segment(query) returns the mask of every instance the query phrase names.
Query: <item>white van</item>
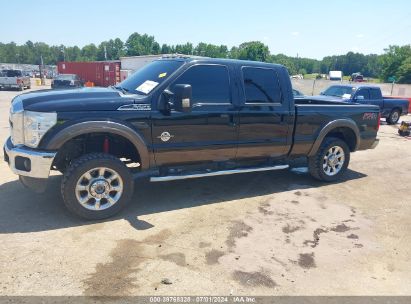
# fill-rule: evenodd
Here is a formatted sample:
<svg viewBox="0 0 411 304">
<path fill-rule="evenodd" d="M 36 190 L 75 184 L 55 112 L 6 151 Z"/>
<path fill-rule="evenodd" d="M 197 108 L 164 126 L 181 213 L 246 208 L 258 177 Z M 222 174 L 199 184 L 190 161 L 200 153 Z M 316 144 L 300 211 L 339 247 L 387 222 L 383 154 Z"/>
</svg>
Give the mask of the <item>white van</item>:
<svg viewBox="0 0 411 304">
<path fill-rule="evenodd" d="M 342 81 L 343 79 L 343 75 L 342 71 L 330 71 L 329 74 L 329 80 L 334 81 Z"/>
</svg>

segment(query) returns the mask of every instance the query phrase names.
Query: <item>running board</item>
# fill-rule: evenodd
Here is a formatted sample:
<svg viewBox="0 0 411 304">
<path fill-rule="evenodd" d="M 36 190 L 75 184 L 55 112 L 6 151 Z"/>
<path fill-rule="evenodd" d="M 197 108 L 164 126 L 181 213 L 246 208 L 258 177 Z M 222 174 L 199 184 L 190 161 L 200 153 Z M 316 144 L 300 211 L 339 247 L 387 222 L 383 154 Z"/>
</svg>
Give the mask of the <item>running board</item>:
<svg viewBox="0 0 411 304">
<path fill-rule="evenodd" d="M 218 171 L 206 173 L 202 173 L 186 175 L 165 176 L 155 177 L 150 177 L 150 182 L 158 182 L 176 180 L 188 179 L 193 178 L 197 178 L 213 176 L 228 175 L 233 174 L 253 172 L 255 172 L 277 170 L 287 169 L 290 165 L 279 165 L 277 166 L 252 168 L 237 169 L 229 170 Z"/>
</svg>

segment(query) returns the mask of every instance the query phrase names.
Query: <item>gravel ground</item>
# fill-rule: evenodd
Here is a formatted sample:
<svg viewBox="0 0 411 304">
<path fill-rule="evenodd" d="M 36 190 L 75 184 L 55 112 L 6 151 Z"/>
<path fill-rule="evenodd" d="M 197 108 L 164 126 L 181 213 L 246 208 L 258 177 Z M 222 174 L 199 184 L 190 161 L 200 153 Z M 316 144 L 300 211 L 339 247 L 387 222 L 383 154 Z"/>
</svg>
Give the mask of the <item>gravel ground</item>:
<svg viewBox="0 0 411 304">
<path fill-rule="evenodd" d="M 315 181 L 303 169 L 158 183 L 137 183 L 132 205 L 116 217 L 102 222 L 88 222 L 77 219 L 65 210 L 59 192 L 60 175 L 51 176 L 47 193 L 41 195 L 32 193 L 23 187 L 4 162 L 0 164 L 0 295 L 201 295 L 411 295 L 411 210 L 410 201 L 411 140 L 397 136 L 397 127 L 383 125 L 379 131 L 380 144 L 376 149 L 354 153 L 347 174 L 340 183 L 326 184 Z M 0 138 L 3 142 L 8 135 L 8 108 L 12 97 L 20 93 L 2 91 L 0 95 Z"/>
</svg>

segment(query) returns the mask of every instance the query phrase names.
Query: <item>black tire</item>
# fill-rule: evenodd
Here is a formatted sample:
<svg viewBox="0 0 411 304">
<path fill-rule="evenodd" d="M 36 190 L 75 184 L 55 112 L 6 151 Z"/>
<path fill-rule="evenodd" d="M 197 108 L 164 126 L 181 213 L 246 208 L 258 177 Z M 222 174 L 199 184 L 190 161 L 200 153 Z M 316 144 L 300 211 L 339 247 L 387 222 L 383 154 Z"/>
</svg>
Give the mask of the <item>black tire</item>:
<svg viewBox="0 0 411 304">
<path fill-rule="evenodd" d="M 17 89 L 20 91 L 24 91 L 24 86 L 21 86 Z"/>
<path fill-rule="evenodd" d="M 129 169 L 117 158 L 111 155 L 102 153 L 93 153 L 84 155 L 73 161 L 64 174 L 61 184 L 61 192 L 64 203 L 69 211 L 82 218 L 89 220 L 98 220 L 110 217 L 114 215 L 124 208 L 128 203 L 133 195 L 134 181 Z M 122 192 L 118 200 L 112 205 L 102 210 L 91 210 L 87 208 L 88 204 L 82 205 L 77 198 L 76 191 L 76 186 L 81 177 L 87 172 L 99 167 L 103 167 L 113 171 L 121 178 L 122 184 Z M 84 192 L 90 193 L 91 186 L 88 186 L 89 190 Z M 91 198 L 92 203 L 95 198 Z"/>
<path fill-rule="evenodd" d="M 345 172 L 348 166 L 350 159 L 350 150 L 347 144 L 342 140 L 338 138 L 332 137 L 326 137 L 323 141 L 320 147 L 317 152 L 313 157 L 309 157 L 308 162 L 309 172 L 315 179 L 327 182 L 332 182 L 340 179 Z M 323 167 L 325 157 L 328 151 L 335 146 L 342 148 L 344 155 L 344 161 L 338 172 L 334 175 L 327 175 Z"/>
<path fill-rule="evenodd" d="M 400 110 L 396 109 L 393 109 L 390 114 L 386 120 L 389 125 L 397 124 L 398 120 L 399 121 L 401 113 Z"/>
</svg>

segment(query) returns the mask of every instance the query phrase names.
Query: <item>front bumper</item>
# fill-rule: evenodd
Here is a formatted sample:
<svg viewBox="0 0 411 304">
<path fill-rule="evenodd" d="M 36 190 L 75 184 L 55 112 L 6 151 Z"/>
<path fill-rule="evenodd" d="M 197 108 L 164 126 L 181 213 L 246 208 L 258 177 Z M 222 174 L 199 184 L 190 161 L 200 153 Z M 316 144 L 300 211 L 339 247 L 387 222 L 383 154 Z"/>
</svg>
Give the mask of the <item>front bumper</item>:
<svg viewBox="0 0 411 304">
<path fill-rule="evenodd" d="M 3 90 L 3 88 L 8 89 L 17 88 L 15 89 L 22 87 L 22 85 L 12 84 L 7 84 L 3 85 L 5 84 L 1 85 L 0 83 L 0 86 Z"/>
<path fill-rule="evenodd" d="M 28 148 L 24 146 L 13 146 L 10 136 L 4 145 L 4 160 L 8 163 L 11 170 L 16 174 L 23 176 L 31 177 L 36 178 L 48 178 L 50 171 L 51 166 L 56 155 L 56 152 L 45 151 L 41 151 Z"/>
</svg>

